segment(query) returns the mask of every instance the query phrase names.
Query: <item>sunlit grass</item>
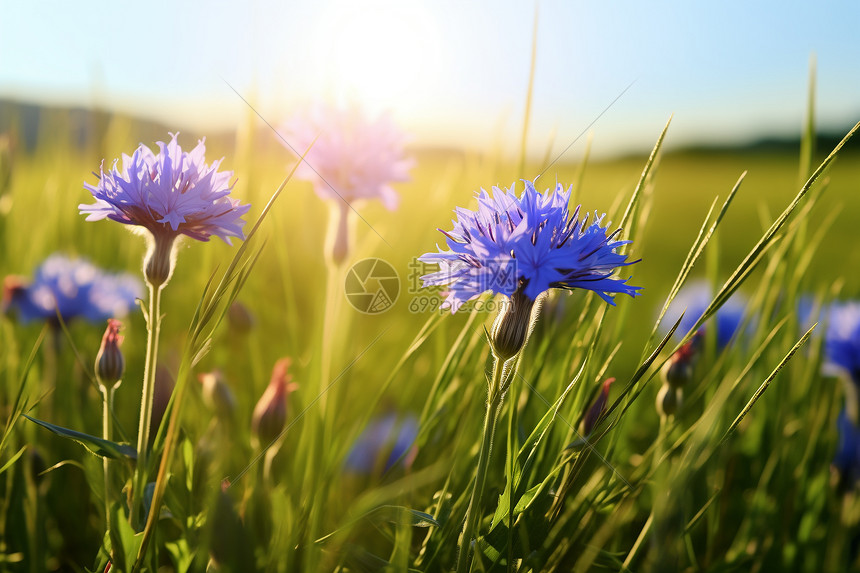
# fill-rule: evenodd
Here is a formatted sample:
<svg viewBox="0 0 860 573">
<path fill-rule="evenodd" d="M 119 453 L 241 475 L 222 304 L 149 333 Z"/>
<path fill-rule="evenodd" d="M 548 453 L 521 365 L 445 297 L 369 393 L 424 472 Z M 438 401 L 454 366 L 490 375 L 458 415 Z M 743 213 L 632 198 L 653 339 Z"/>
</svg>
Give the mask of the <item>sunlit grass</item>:
<svg viewBox="0 0 860 573">
<path fill-rule="evenodd" d="M 628 227 L 634 241 L 628 252 L 644 261 L 628 269 L 645 296 L 607 308 L 595 295 L 554 293 L 546 303 L 501 413 L 478 527 L 480 559 L 487 569 L 530 571 L 628 567 L 632 570 L 789 568 L 809 570 L 848 563 L 852 514 L 828 484 L 841 391 L 835 381 L 819 376 L 820 339 L 814 335 L 798 352 L 790 353 L 804 334 L 794 313 L 797 296 L 857 293 L 860 250 L 852 249 L 860 164 L 850 149 L 814 184 L 739 288 L 754 302 L 758 323 L 755 333 L 718 354 L 712 346 L 699 365 L 679 415 L 662 427 L 654 406 L 656 371 L 683 334 L 679 332 L 661 354 L 651 329 L 700 231 L 708 228 L 743 172 L 747 173 L 691 274 L 722 286 L 801 188 L 797 164 L 819 165 L 830 148 L 816 158 L 782 153 L 658 153 L 648 178 L 640 181 L 646 157 L 587 163 L 576 201 L 620 224 L 639 183 Z M 452 568 L 475 468 L 491 358 L 484 335 L 494 315 L 472 311 L 450 316 L 409 311 L 418 286 L 410 262 L 440 240 L 435 228 L 448 228 L 453 205 L 469 205 L 475 190 L 539 173 L 544 165 L 462 153 L 419 151 L 412 181 L 399 186 L 403 203 L 395 214 L 373 203 L 357 207 L 370 226 L 357 221 L 351 262 L 374 256 L 390 261 L 401 277 L 401 298 L 384 314 L 362 315 L 340 299 L 331 336 L 323 337 L 323 321 L 345 278 L 328 270 L 322 253 L 328 209 L 304 182 L 288 181 L 246 254 L 265 244 L 237 299 L 254 315 L 254 327 L 243 333 L 226 319 L 214 332 L 210 351 L 195 366 L 192 320 L 211 276 L 210 296 L 238 248 L 186 243 L 163 302 L 162 364 L 189 381 L 164 499 L 166 508 L 147 559 L 177 570 L 204 570 L 214 549 L 227 570 L 377 570 L 390 563 L 394 570 L 438 571 Z M 4 317 L 0 323 L 1 422 L 11 421 L 0 452 L 0 572 L 103 566 L 104 513 L 101 460 L 17 416 L 20 393 L 30 415 L 95 435 L 100 433 L 102 401 L 88 379 L 103 327 L 70 323 L 69 338 Z M 139 137 L 121 117 L 107 125 L 104 139 L 80 148 L 45 133 L 33 154 L 17 151 L 7 195 L 10 209 L 0 216 L 0 275 L 27 274 L 55 250 L 85 256 L 109 269 L 139 272 L 145 246 L 118 225 L 85 223 L 76 210 L 99 163 L 135 146 Z M 254 205 L 250 219 L 255 219 L 296 160 L 258 126 L 237 141 L 211 140 L 209 158 L 221 157 L 239 177 L 233 194 Z M 344 470 L 343 461 L 370 418 L 390 410 L 419 416 L 417 455 L 413 464 L 362 476 Z M 250 440 L 250 416 L 277 359 L 289 355 L 298 391 L 290 397 L 287 431 L 267 482 Z M 116 395 L 117 435 L 134 444 L 146 339 L 144 321 L 137 312 L 125 322 L 127 374 Z M 213 431 L 195 374 L 221 368 L 237 400 L 234 418 L 224 432 Z M 610 395 L 610 411 L 584 447 L 576 428 L 603 380 L 618 377 Z M 538 188 L 577 181 L 580 163 L 562 161 L 539 179 Z M 330 386 L 335 409 L 321 420 L 320 390 Z M 331 344 L 330 365 L 322 366 L 321 345 Z M 813 241 L 822 220 L 830 224 L 819 245 Z M 841 205 L 845 214 L 829 219 Z"/>
</svg>

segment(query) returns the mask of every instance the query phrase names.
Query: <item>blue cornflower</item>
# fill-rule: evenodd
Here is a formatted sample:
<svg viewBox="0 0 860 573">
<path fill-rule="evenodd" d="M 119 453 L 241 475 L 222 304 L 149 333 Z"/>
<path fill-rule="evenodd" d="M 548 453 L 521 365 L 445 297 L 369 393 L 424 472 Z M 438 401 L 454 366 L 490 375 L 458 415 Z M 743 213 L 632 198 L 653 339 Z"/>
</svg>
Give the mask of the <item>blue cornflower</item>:
<svg viewBox="0 0 860 573">
<path fill-rule="evenodd" d="M 687 333 L 695 324 L 704 313 L 713 298 L 712 290 L 709 284 L 703 281 L 697 281 L 686 286 L 678 293 L 669 306 L 661 324 L 667 332 L 669 326 L 674 324 L 683 311 L 684 316 L 677 330 L 682 335 Z M 741 294 L 735 292 L 717 311 L 709 320 L 711 324 L 715 324 L 717 333 L 717 344 L 719 348 L 725 347 L 740 328 L 746 312 L 747 302 Z M 707 322 L 697 331 L 701 334 L 707 326 Z"/>
<path fill-rule="evenodd" d="M 122 155 L 122 168 L 118 169 L 116 160 L 109 172 L 105 172 L 103 164 L 97 185 L 83 184 L 96 200 L 95 204 L 79 204 L 80 214 L 88 214 L 87 221 L 93 221 L 107 218 L 125 224 L 142 226 L 155 236 L 182 234 L 201 241 L 208 241 L 212 234 L 230 244 L 230 237 L 244 238 L 242 215 L 248 212 L 250 205 L 240 205 L 239 200 L 228 197 L 233 186 L 230 182 L 233 171 L 218 171 L 220 160 L 209 165 L 205 163 L 204 139 L 190 152 L 183 151 L 177 142 L 176 134 L 172 134 L 170 143 L 156 142 L 160 150 L 157 155 L 142 143 L 132 156 Z"/>
<path fill-rule="evenodd" d="M 109 171 L 105 172 L 103 163 L 97 185 L 83 184 L 96 200 L 94 204 L 79 204 L 80 214 L 87 214 L 88 222 L 107 218 L 128 225 L 139 226 L 149 231 L 152 239 L 145 267 L 145 273 L 149 282 L 157 286 L 165 284 L 173 270 L 172 263 L 174 240 L 182 234 L 201 241 L 208 241 L 213 234 L 231 245 L 230 237 L 244 238 L 243 228 L 245 221 L 241 218 L 251 208 L 228 196 L 234 186 L 230 182 L 233 171 L 218 171 L 220 159 L 210 165 L 205 163 L 205 145 L 202 139 L 191 152 L 182 151 L 174 133 L 169 143 L 157 142 L 160 152 L 156 155 L 142 143 L 132 156 L 123 155 L 121 170 L 115 162 Z"/>
<path fill-rule="evenodd" d="M 18 277 L 6 277 L 4 284 L 3 308 L 6 312 L 14 310 L 22 323 L 39 320 L 46 321 L 56 321 L 57 309 L 65 322 L 80 317 L 94 323 L 102 323 L 109 318 L 125 316 L 143 294 L 143 288 L 139 279 L 129 274 L 111 274 L 100 269 L 85 259 L 72 259 L 58 253 L 47 258 L 35 272 L 33 281 L 29 283 Z"/>
<path fill-rule="evenodd" d="M 825 348 L 828 367 L 841 369 L 847 372 L 855 383 L 860 384 L 860 302 L 853 301 L 842 303 L 833 303 L 827 311 L 828 325 L 825 340 Z"/>
<path fill-rule="evenodd" d="M 860 478 L 860 429 L 850 418 L 847 411 L 844 407 L 837 420 L 837 427 L 839 434 L 837 449 L 832 464 L 838 472 L 843 487 L 851 489 Z"/>
<path fill-rule="evenodd" d="M 373 420 L 355 442 L 345 461 L 346 469 L 358 473 L 369 473 L 375 469 L 381 455 L 388 454 L 382 471 L 387 471 L 403 457 L 406 467 L 410 464 L 414 455 L 413 446 L 418 434 L 418 423 L 414 416 L 409 415 L 400 419 L 396 413 L 392 413 Z"/>
<path fill-rule="evenodd" d="M 626 279 L 613 278 L 616 268 L 636 263 L 615 250 L 631 241 L 613 241 L 620 229 L 607 235 L 608 226 L 601 226 L 603 216 L 596 216 L 589 226 L 587 214 L 580 220 L 578 207 L 571 215 L 568 206 L 571 191 L 558 184 L 554 192 L 539 193 L 531 181 L 525 181 L 525 190 L 518 198 L 512 185 L 510 189 L 494 187 L 492 196 L 483 189 L 478 196 L 478 211 L 456 208 L 451 232 L 440 231 L 446 236 L 449 249 L 423 255 L 418 260 L 439 265 L 439 271 L 423 276 L 423 287 L 448 285 L 447 296 L 443 306 L 455 312 L 466 302 L 488 291 L 514 298 L 515 293 L 532 301 L 551 288 L 592 290 L 610 304 L 614 304 L 613 294 L 620 293 L 636 296 L 641 287 L 626 285 Z"/>
</svg>

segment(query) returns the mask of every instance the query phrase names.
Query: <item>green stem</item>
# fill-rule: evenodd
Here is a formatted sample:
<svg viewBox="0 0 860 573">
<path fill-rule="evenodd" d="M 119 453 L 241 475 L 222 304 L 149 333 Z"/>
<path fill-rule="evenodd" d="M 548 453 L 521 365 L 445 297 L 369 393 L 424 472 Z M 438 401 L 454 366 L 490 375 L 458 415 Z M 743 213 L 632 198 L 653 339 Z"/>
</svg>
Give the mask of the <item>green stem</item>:
<svg viewBox="0 0 860 573">
<path fill-rule="evenodd" d="M 113 396 L 113 390 L 102 385 L 101 390 L 104 396 L 103 405 L 103 436 L 105 440 L 111 440 L 111 419 Z M 106 526 L 109 531 L 112 531 L 111 522 L 111 505 L 110 466 L 108 458 L 103 458 L 104 482 L 104 496 L 105 510 Z"/>
<path fill-rule="evenodd" d="M 496 357 L 493 369 L 493 378 L 489 386 L 487 408 L 485 416 L 475 481 L 469 505 L 467 509 L 462 533 L 460 539 L 459 555 L 456 569 L 457 573 L 465 573 L 469 571 L 471 563 L 470 556 L 471 541 L 474 534 L 480 511 L 491 451 L 497 416 L 502 397 L 501 384 L 503 365 L 500 360 Z"/>
<path fill-rule="evenodd" d="M 147 472 L 149 440 L 155 384 L 155 377 L 157 362 L 158 344 L 161 324 L 160 307 L 161 292 L 162 286 L 153 286 L 150 282 L 149 287 L 149 307 L 147 319 L 147 344 L 140 416 L 137 443 L 137 460 L 133 490 L 133 501 L 131 509 L 130 522 L 134 528 L 138 529 L 139 512 L 143 497 L 143 491 L 147 482 Z"/>
<path fill-rule="evenodd" d="M 319 401 L 320 415 L 310 433 L 307 468 L 305 477 L 310 488 L 308 500 L 328 499 L 329 475 L 324 445 L 330 443 L 330 437 L 334 435 L 334 423 L 337 416 L 331 413 L 337 412 L 337 388 L 328 388 L 332 381 L 332 364 L 338 331 L 337 327 L 337 319 L 340 315 L 340 304 L 342 295 L 339 291 L 340 281 L 340 266 L 335 257 L 327 259 L 327 278 L 320 358 Z M 312 501 L 309 505 L 306 533 L 307 548 L 302 564 L 305 570 L 319 570 L 319 555 L 315 548 L 315 540 L 320 538 L 324 515 Z M 334 212 L 331 225 L 337 224 Z"/>
</svg>

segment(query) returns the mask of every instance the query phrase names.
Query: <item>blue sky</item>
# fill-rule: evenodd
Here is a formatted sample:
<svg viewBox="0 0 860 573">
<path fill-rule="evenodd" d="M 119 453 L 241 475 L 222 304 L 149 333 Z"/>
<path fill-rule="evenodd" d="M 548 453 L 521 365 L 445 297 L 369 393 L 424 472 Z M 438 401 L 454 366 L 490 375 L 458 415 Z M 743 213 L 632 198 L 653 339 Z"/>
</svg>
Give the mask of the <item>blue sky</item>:
<svg viewBox="0 0 860 573">
<path fill-rule="evenodd" d="M 319 0 L 315 2 L 91 2 L 86 10 L 69 2 L 3 2 L 0 23 L 0 95 L 39 101 L 102 106 L 141 113 L 180 128 L 210 130 L 236 127 L 247 112 L 228 82 L 273 123 L 285 119 L 299 105 L 316 99 L 359 100 L 372 110 L 388 109 L 419 141 L 512 151 L 518 148 L 531 57 L 535 4 L 523 1 L 459 2 L 452 0 Z M 860 116 L 860 3 L 854 2 L 614 2 L 547 0 L 539 3 L 534 96 L 529 148 L 541 156 L 552 141 L 559 152 L 632 82 L 632 86 L 591 129 L 596 154 L 649 149 L 670 114 L 675 114 L 668 144 L 710 141 L 744 141 L 762 134 L 797 134 L 805 109 L 809 59 L 815 53 L 818 69 L 817 113 L 822 126 L 846 131 Z"/>
</svg>

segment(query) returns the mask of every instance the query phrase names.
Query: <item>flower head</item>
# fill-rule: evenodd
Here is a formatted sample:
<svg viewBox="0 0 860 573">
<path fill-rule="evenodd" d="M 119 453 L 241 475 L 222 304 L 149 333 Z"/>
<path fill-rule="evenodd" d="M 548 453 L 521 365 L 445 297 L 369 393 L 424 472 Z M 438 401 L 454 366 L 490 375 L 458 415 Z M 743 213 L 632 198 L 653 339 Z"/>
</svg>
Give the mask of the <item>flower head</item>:
<svg viewBox="0 0 860 573">
<path fill-rule="evenodd" d="M 57 253 L 47 258 L 35 271 L 33 282 L 28 282 L 20 277 L 8 276 L 4 281 L 3 312 L 16 311 L 19 319 L 25 323 L 38 320 L 47 321 L 57 321 L 57 310 L 66 322 L 80 316 L 93 323 L 102 323 L 109 318 L 125 316 L 143 294 L 143 289 L 139 280 L 131 274 L 112 274 L 100 269 L 85 259 L 67 257 Z"/>
<path fill-rule="evenodd" d="M 413 446 L 418 434 L 418 424 L 416 418 L 410 414 L 400 419 L 396 413 L 392 413 L 372 420 L 355 442 L 345 462 L 346 468 L 357 473 L 371 473 L 385 454 L 385 464 L 382 471 L 387 471 L 403 458 L 403 462 L 408 468 L 417 452 Z"/>
<path fill-rule="evenodd" d="M 668 308 L 661 325 L 668 331 L 668 325 L 673 325 L 683 311 L 684 315 L 678 328 L 677 332 L 684 334 L 690 330 L 704 313 L 713 298 L 711 287 L 705 282 L 696 282 L 682 288 Z M 717 344 L 719 348 L 725 347 L 741 326 L 747 307 L 746 301 L 742 295 L 736 293 L 724 303 L 710 319 L 710 324 L 715 324 L 717 333 Z M 707 323 L 699 328 L 698 333 L 702 334 L 707 327 Z"/>
<path fill-rule="evenodd" d="M 183 151 L 178 143 L 176 134 L 171 134 L 170 143 L 157 142 L 159 153 L 155 154 L 145 145 L 141 144 L 132 156 L 122 155 L 122 167 L 118 168 L 118 160 L 107 173 L 102 164 L 97 185 L 83 184 L 96 200 L 94 204 L 79 204 L 80 214 L 87 214 L 88 222 L 107 218 L 124 224 L 142 226 L 155 237 L 176 237 L 181 234 L 202 241 L 208 241 L 213 234 L 230 244 L 230 237 L 244 238 L 242 216 L 248 212 L 250 205 L 241 205 L 237 199 L 230 198 L 232 171 L 218 171 L 221 160 L 205 164 L 205 145 L 202 139 L 191 152 Z"/>
<path fill-rule="evenodd" d="M 580 220 L 579 207 L 571 214 L 568 209 L 570 194 L 559 183 L 553 193 L 539 193 L 531 181 L 525 181 L 525 190 L 518 198 L 512 185 L 510 189 L 494 187 L 492 196 L 483 189 L 478 196 L 478 211 L 457 208 L 452 232 L 442 231 L 449 249 L 423 255 L 419 261 L 439 264 L 439 271 L 422 277 L 424 287 L 445 285 L 449 288 L 444 306 L 455 312 L 467 301 L 487 291 L 511 297 L 516 290 L 532 301 L 551 288 L 592 290 L 610 304 L 614 304 L 613 294 L 620 293 L 636 296 L 641 287 L 626 285 L 626 280 L 614 277 L 615 269 L 639 261 L 627 261 L 627 256 L 615 250 L 631 241 L 613 241 L 620 229 L 607 235 L 608 226 L 601 226 L 603 217 L 596 214 L 589 225 L 587 214 Z"/>
<path fill-rule="evenodd" d="M 414 162 L 404 154 L 404 136 L 386 115 L 371 120 L 355 108 L 339 109 L 316 106 L 300 117 L 296 117 L 285 125 L 286 139 L 295 150 L 303 151 L 313 144 L 297 171 L 297 176 L 313 183 L 315 191 L 322 198 L 348 202 L 364 199 L 380 199 L 388 210 L 395 210 L 400 199 L 390 183 L 410 180 L 408 172 Z"/>
</svg>

